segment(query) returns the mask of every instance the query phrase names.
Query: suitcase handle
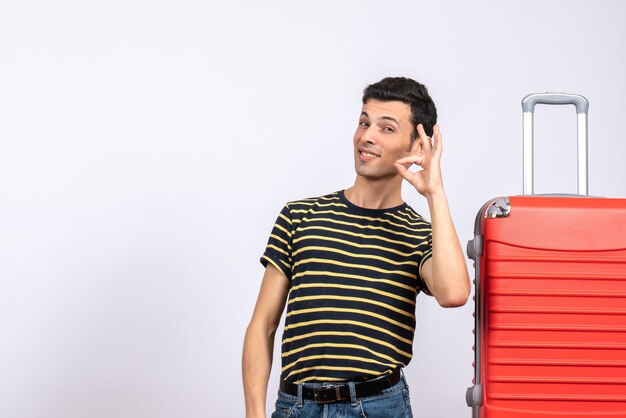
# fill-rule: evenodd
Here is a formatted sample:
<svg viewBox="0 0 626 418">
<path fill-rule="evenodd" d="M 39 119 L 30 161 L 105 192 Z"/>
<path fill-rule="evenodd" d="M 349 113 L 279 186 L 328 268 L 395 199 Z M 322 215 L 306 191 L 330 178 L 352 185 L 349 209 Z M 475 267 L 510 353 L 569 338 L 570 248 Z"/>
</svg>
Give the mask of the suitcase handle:
<svg viewBox="0 0 626 418">
<path fill-rule="evenodd" d="M 577 114 L 584 113 L 588 113 L 588 108 L 589 104 L 586 98 L 580 95 L 563 93 L 542 93 L 538 94 L 528 94 L 522 101 L 523 112 L 534 112 L 534 108 L 536 104 L 545 104 L 556 105 L 571 104 L 576 106 Z"/>
<path fill-rule="evenodd" d="M 534 109 L 536 104 L 562 105 L 567 104 L 576 105 L 578 134 L 578 195 L 588 195 L 588 149 L 587 138 L 588 132 L 587 123 L 588 119 L 587 117 L 589 104 L 586 98 L 580 95 L 563 93 L 542 93 L 540 94 L 530 94 L 524 97 L 522 101 L 523 117 L 523 185 L 524 195 L 533 195 L 534 187 L 533 144 L 533 125 Z"/>
</svg>

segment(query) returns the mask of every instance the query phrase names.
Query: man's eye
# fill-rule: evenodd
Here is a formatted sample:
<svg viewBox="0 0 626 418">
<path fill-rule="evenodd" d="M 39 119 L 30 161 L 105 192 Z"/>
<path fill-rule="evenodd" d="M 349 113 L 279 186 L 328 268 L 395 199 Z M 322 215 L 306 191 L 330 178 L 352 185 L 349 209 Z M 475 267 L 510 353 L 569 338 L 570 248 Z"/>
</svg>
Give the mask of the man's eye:
<svg viewBox="0 0 626 418">
<path fill-rule="evenodd" d="M 364 121 L 360 121 L 359 124 L 359 126 L 364 127 L 369 127 L 369 123 Z"/>
<path fill-rule="evenodd" d="M 391 133 L 395 132 L 393 128 L 389 127 L 385 127 L 384 126 L 383 131 L 387 133 Z"/>
</svg>

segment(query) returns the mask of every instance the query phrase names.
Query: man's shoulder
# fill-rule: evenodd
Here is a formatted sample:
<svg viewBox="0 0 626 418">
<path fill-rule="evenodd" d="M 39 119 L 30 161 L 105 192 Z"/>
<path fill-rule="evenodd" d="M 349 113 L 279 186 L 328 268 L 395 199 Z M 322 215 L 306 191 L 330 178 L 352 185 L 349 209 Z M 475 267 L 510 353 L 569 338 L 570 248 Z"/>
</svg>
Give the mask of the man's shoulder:
<svg viewBox="0 0 626 418">
<path fill-rule="evenodd" d="M 406 202 L 403 208 L 401 208 L 401 213 L 410 218 L 424 220 L 424 217 L 417 212 L 414 208 L 407 203 Z"/>
<path fill-rule="evenodd" d="M 322 205 L 326 205 L 334 203 L 338 203 L 341 199 L 340 196 L 340 192 L 337 191 L 335 192 L 320 196 L 301 199 L 288 202 L 285 206 L 291 210 L 302 210 Z"/>
<path fill-rule="evenodd" d="M 430 222 L 427 220 L 409 205 L 410 204 L 405 203 L 404 206 L 399 209 L 396 214 L 410 224 L 417 226 L 421 226 L 425 225 L 430 226 Z"/>
</svg>

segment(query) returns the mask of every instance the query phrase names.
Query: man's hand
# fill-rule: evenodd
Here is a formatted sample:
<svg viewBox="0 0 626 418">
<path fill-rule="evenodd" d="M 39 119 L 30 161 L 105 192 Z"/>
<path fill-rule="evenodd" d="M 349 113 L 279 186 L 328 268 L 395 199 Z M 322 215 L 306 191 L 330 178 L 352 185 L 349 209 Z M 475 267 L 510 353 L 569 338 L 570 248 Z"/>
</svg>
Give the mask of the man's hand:
<svg viewBox="0 0 626 418">
<path fill-rule="evenodd" d="M 434 144 L 426 134 L 422 124 L 417 125 L 418 139 L 414 140 L 411 148 L 410 155 L 404 158 L 397 160 L 395 164 L 398 171 L 402 177 L 415 187 L 418 192 L 427 198 L 435 194 L 443 191 L 443 182 L 441 172 L 440 163 L 442 151 L 442 137 L 438 124 L 433 127 Z M 423 170 L 415 171 L 410 171 L 409 167 L 414 164 L 420 166 Z"/>
<path fill-rule="evenodd" d="M 396 166 L 401 176 L 414 186 L 417 191 L 427 198 L 431 218 L 432 232 L 432 258 L 424 262 L 420 273 L 430 292 L 436 299 L 441 306 L 448 307 L 463 306 L 466 302 L 470 292 L 470 283 L 463 253 L 451 218 L 446 196 L 444 192 L 440 164 L 442 149 L 442 142 L 441 133 L 437 124 L 433 129 L 434 143 L 428 138 L 421 124 L 417 126 L 419 137 L 412 144 L 410 155 L 397 161 Z M 422 170 L 413 172 L 408 169 L 413 164 L 420 166 Z"/>
</svg>

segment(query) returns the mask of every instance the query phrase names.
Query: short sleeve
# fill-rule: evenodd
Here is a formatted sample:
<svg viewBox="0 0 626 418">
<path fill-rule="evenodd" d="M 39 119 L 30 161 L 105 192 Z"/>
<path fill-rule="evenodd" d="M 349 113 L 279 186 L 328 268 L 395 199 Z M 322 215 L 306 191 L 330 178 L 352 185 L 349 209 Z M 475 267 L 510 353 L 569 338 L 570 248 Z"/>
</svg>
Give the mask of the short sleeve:
<svg viewBox="0 0 626 418">
<path fill-rule="evenodd" d="M 430 231 L 425 241 L 424 247 L 425 247 L 418 265 L 419 278 L 422 291 L 427 294 L 432 296 L 432 294 L 428 288 L 422 276 L 422 268 L 425 262 L 432 257 L 432 231 Z"/>
<path fill-rule="evenodd" d="M 292 274 L 292 219 L 289 207 L 286 204 L 278 216 L 270 235 L 268 241 L 265 251 L 260 260 L 266 268 L 268 263 L 272 264 L 282 272 L 290 281 Z"/>
</svg>

